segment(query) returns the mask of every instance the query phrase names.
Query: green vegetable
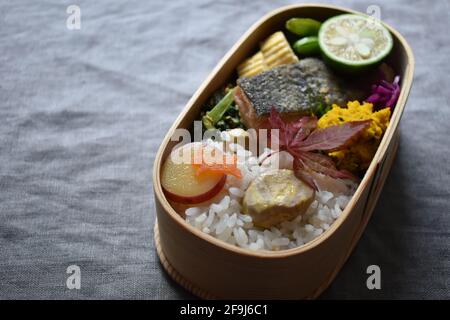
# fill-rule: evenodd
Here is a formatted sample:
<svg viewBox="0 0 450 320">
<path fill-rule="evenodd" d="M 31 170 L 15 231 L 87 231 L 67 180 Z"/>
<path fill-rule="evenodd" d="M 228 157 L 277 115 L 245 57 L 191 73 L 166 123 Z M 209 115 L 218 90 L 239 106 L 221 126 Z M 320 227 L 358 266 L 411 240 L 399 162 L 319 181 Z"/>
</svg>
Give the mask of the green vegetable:
<svg viewBox="0 0 450 320">
<path fill-rule="evenodd" d="M 206 129 L 215 129 L 218 122 L 222 120 L 223 117 L 229 108 L 232 104 L 234 100 L 234 93 L 235 89 L 232 89 L 209 111 L 202 117 L 202 122 Z"/>
<path fill-rule="evenodd" d="M 307 18 L 290 18 L 286 23 L 286 29 L 295 34 L 302 37 L 311 36 L 317 36 L 318 33 L 321 26 L 321 22 L 318 21 L 313 19 Z"/>
<path fill-rule="evenodd" d="M 320 118 L 324 115 L 333 108 L 329 105 L 324 104 L 326 103 L 321 103 L 316 109 L 314 113 L 318 118 Z"/>
<path fill-rule="evenodd" d="M 298 54 L 304 56 L 310 56 L 315 55 L 320 53 L 320 47 L 318 41 L 318 37 L 314 36 L 310 36 L 301 39 L 295 42 L 293 46 L 294 51 Z"/>
</svg>

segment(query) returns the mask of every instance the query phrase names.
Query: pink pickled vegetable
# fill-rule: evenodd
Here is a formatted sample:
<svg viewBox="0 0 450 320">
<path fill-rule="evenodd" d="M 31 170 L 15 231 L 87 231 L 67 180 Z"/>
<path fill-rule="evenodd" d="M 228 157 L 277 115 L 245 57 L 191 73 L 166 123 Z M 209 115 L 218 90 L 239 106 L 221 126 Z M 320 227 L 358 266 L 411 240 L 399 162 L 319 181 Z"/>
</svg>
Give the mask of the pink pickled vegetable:
<svg viewBox="0 0 450 320">
<path fill-rule="evenodd" d="M 364 101 L 371 103 L 375 106 L 375 109 L 379 109 L 387 107 L 391 108 L 391 110 L 394 108 L 399 96 L 400 92 L 400 88 L 399 83 L 401 77 L 397 76 L 394 79 L 393 83 L 390 83 L 385 80 L 381 80 L 379 84 L 372 85 L 372 94 Z"/>
</svg>

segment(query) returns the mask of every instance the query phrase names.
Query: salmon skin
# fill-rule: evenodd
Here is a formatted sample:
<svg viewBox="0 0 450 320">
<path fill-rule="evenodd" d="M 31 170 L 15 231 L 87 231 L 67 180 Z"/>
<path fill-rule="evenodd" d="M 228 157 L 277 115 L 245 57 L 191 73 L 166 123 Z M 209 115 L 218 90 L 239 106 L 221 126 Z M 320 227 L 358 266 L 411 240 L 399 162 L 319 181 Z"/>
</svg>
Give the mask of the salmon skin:
<svg viewBox="0 0 450 320">
<path fill-rule="evenodd" d="M 316 58 L 307 58 L 293 64 L 283 65 L 249 78 L 240 78 L 237 82 L 238 86 L 235 96 L 236 102 L 239 108 L 243 123 L 249 128 L 256 128 L 267 127 L 267 117 L 273 105 L 286 120 L 293 120 L 305 115 L 309 115 L 325 105 L 337 104 L 344 105 L 350 100 L 355 100 L 361 98 L 361 91 L 347 80 L 342 79 L 329 70 L 324 62 Z"/>
</svg>

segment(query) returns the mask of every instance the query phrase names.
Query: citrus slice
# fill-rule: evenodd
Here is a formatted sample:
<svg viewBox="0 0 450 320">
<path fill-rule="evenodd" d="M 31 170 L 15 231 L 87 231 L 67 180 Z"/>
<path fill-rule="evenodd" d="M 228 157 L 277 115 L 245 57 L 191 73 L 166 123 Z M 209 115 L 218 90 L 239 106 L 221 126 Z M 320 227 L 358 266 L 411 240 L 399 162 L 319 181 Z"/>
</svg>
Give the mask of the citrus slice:
<svg viewBox="0 0 450 320">
<path fill-rule="evenodd" d="M 378 64 L 388 55 L 392 48 L 393 44 L 392 36 L 388 30 L 381 22 L 372 17 L 365 16 L 354 14 L 345 14 L 330 18 L 323 23 L 319 31 L 319 45 L 325 60 L 333 67 L 345 72 L 357 72 L 366 70 Z"/>
</svg>

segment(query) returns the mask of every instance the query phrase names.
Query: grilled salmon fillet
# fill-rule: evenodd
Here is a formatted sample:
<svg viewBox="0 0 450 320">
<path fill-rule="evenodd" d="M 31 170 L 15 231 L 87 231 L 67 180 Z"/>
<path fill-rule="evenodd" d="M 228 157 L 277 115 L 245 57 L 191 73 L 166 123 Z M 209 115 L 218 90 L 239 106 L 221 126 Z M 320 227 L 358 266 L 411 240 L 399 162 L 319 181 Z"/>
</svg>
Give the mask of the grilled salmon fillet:
<svg viewBox="0 0 450 320">
<path fill-rule="evenodd" d="M 243 122 L 248 128 L 268 128 L 268 115 L 273 105 L 285 120 L 290 121 L 312 113 L 324 104 L 329 105 L 336 103 L 343 105 L 348 101 L 362 98 L 362 91 L 357 89 L 355 85 L 340 79 L 331 72 L 322 61 L 316 58 L 308 58 L 293 64 L 283 65 L 249 78 L 242 78 L 237 81 L 238 86 L 234 96 Z"/>
</svg>

